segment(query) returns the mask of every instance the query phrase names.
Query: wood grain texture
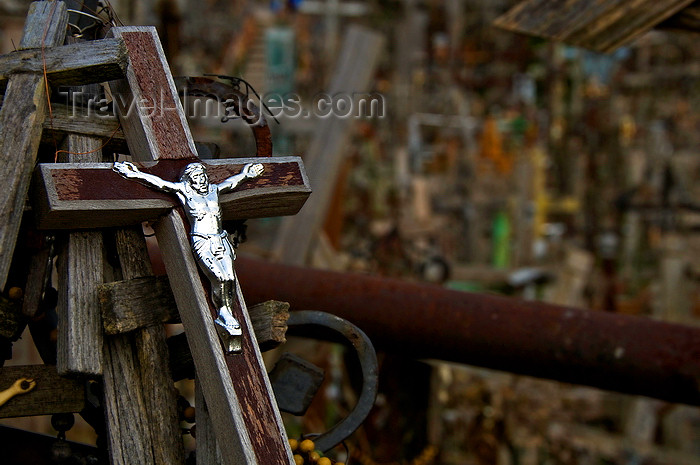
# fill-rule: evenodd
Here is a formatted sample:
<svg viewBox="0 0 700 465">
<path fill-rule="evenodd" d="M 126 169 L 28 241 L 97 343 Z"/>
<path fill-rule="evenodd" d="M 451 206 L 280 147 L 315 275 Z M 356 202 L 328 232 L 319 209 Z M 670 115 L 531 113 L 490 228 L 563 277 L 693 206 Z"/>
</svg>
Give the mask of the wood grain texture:
<svg viewBox="0 0 700 465">
<path fill-rule="evenodd" d="M 56 311 L 58 315 L 57 366 L 59 373 L 63 375 L 102 375 L 102 323 L 96 287 L 103 282 L 103 274 L 104 262 L 102 233 L 91 231 L 69 233 L 65 247 L 58 258 L 59 270 L 58 287 L 59 299 Z M 68 155 L 68 160 L 72 162 L 101 160 L 100 139 L 76 135 L 70 135 L 67 142 L 68 150 L 73 153 Z"/>
<path fill-rule="evenodd" d="M 228 370 L 219 339 L 214 328 L 208 300 L 202 284 L 196 264 L 192 255 L 184 221 L 177 212 L 171 212 L 156 224 L 155 229 L 175 298 L 181 313 L 182 320 L 205 398 L 209 407 L 218 442 L 221 448 L 224 463 L 232 465 L 243 464 L 258 464 L 253 448 L 243 409 L 234 389 L 232 380 Z M 243 381 L 237 378 L 236 384 Z"/>
<path fill-rule="evenodd" d="M 165 330 L 161 324 L 154 324 L 122 336 L 107 337 L 107 349 L 112 352 L 106 363 L 105 371 L 109 373 L 110 385 L 105 387 L 105 394 L 115 398 L 114 402 L 108 403 L 107 409 L 120 407 L 125 411 L 111 411 L 107 414 L 111 445 L 114 450 L 113 456 L 127 457 L 135 463 L 171 464 L 184 463 L 184 451 L 177 413 L 176 393 L 168 363 L 169 358 Z M 131 281 L 152 278 L 152 270 L 141 228 L 136 227 L 114 231 L 114 238 L 122 275 Z M 137 437 L 125 433 L 121 424 L 135 421 L 129 414 L 142 408 L 139 421 L 144 424 L 144 435 Z M 119 391 L 125 386 L 137 387 L 139 392 L 132 402 Z M 130 449 L 135 442 L 140 442 L 133 453 Z M 130 369 L 122 370 L 123 365 Z M 137 457 L 133 454 L 143 454 Z"/>
<path fill-rule="evenodd" d="M 49 247 L 45 246 L 30 257 L 31 262 L 29 268 L 22 305 L 22 313 L 29 318 L 34 318 L 39 310 L 44 289 L 44 284 L 47 271 L 47 264 L 49 260 Z"/>
<path fill-rule="evenodd" d="M 249 307 L 248 313 L 261 352 L 273 349 L 286 342 L 287 322 L 289 318 L 289 303 L 273 300 Z M 170 354 L 170 368 L 173 373 L 173 379 L 177 381 L 187 378 L 194 378 L 194 361 L 183 333 L 168 338 L 168 346 Z"/>
<path fill-rule="evenodd" d="M 116 153 L 128 155 L 130 152 L 118 119 L 113 113 L 109 107 L 102 106 L 100 101 L 94 108 L 90 109 L 83 107 L 56 103 L 52 103 L 52 118 L 44 120 L 41 142 L 44 145 L 52 146 L 56 140 L 61 140 L 69 133 L 74 133 L 99 137 L 103 139 L 105 153 Z M 195 146 L 200 154 L 204 153 L 213 155 L 205 158 L 217 158 L 220 151 L 219 147 L 213 143 L 195 141 Z"/>
<path fill-rule="evenodd" d="M 172 323 L 180 322 L 180 318 L 167 276 L 134 278 L 134 279 L 102 284 L 98 287 L 98 292 L 105 334 L 111 335 L 124 333 L 167 322 Z M 285 342 L 286 322 L 289 316 L 289 304 L 272 300 L 250 307 L 249 313 L 261 351 L 270 350 Z"/>
<path fill-rule="evenodd" d="M 337 182 L 337 178 L 346 150 L 353 123 L 353 119 L 330 117 L 320 121 L 308 152 L 305 158 L 310 182 L 315 194 L 308 201 L 296 216 L 283 219 L 273 251 L 273 257 L 285 264 L 304 265 L 312 243 L 323 224 L 328 207 Z M 369 87 L 381 54 L 384 42 L 383 37 L 379 34 L 358 26 L 353 26 L 348 29 L 329 90 L 330 96 L 340 92 L 351 95 L 355 92 L 365 92 Z"/>
<path fill-rule="evenodd" d="M 208 408 L 206 404 L 199 379 L 195 377 L 195 397 L 196 419 L 196 463 L 199 465 L 210 465 L 223 463 L 220 450 L 217 444 L 214 428 Z"/>
<path fill-rule="evenodd" d="M 39 1 L 31 3 L 23 31 L 23 36 L 17 49 L 25 49 L 47 47 L 54 47 L 63 45 L 68 24 L 67 8 L 64 2 L 52 2 Z"/>
<path fill-rule="evenodd" d="M 98 106 L 89 111 L 87 108 L 59 103 L 52 103 L 52 119 L 45 121 L 43 125 L 44 131 L 50 133 L 47 135 L 64 135 L 67 133 L 76 133 L 104 138 L 104 139 L 111 138 L 124 141 L 124 135 L 119 126 L 119 122 L 116 116 L 106 108 Z M 46 141 L 53 141 L 50 138 Z"/>
<path fill-rule="evenodd" d="M 103 357 L 104 361 L 103 387 L 104 391 L 104 405 L 108 435 L 108 444 L 111 464 L 116 465 L 146 464 L 155 463 L 150 430 L 144 416 L 147 411 L 147 404 L 144 398 L 146 394 L 141 388 L 142 382 L 137 358 L 133 356 L 133 338 L 128 335 L 120 335 L 105 338 Z M 129 437 L 134 439 L 129 444 Z"/>
<path fill-rule="evenodd" d="M 509 30 L 543 37 L 591 49 L 600 52 L 610 52 L 632 40 L 691 4 L 692 0 L 525 0 L 495 20 L 495 25 Z"/>
<path fill-rule="evenodd" d="M 0 85 L 9 78 L 10 74 L 21 73 L 43 73 L 45 63 L 49 82 L 51 86 L 72 85 L 72 86 L 103 82 L 122 78 L 126 68 L 126 51 L 122 41 L 115 38 L 95 41 L 78 43 L 44 49 L 43 56 L 41 49 L 20 50 L 0 56 Z"/>
<path fill-rule="evenodd" d="M 185 462 L 185 457 L 177 410 L 177 392 L 174 385 L 169 367 L 165 328 L 161 324 L 145 328 L 134 333 L 135 346 L 134 350 L 138 357 L 139 366 L 146 409 L 142 414 L 142 421 L 146 420 L 149 433 L 153 442 L 154 464 L 181 464 Z M 128 446 L 132 440 L 131 436 L 123 439 Z"/>
<path fill-rule="evenodd" d="M 0 176 L 5 182 L 5 195 L 0 196 L 0 289 L 4 288 L 20 224 L 41 134 L 41 128 L 47 108 L 45 87 L 41 76 L 32 74 L 18 74 L 12 76 L 9 80 L 0 112 L 0 151 L 3 155 L 3 162 L 0 166 Z M 64 2 L 36 2 L 31 5 L 19 49 L 56 46 L 64 42 L 68 18 Z"/>
<path fill-rule="evenodd" d="M 271 350 L 286 342 L 287 322 L 289 318 L 289 303 L 278 301 L 270 300 L 248 308 L 250 320 L 254 330 L 257 342 L 261 352 Z"/>
<path fill-rule="evenodd" d="M 230 374 L 236 376 L 236 381 L 233 385 L 240 404 L 244 409 L 245 420 L 259 464 L 278 464 L 295 463 L 287 441 L 287 437 L 272 389 L 260 352 L 256 347 L 257 343 L 239 281 L 236 279 L 236 290 L 235 305 L 233 311 L 235 317 L 241 324 L 244 335 L 241 354 L 233 354 L 225 356 L 226 365 Z"/>
<path fill-rule="evenodd" d="M 253 326 L 257 342 L 262 352 L 273 349 L 286 341 L 285 337 L 287 328 L 287 321 L 289 317 L 288 304 L 284 302 L 274 301 L 269 301 L 249 308 L 250 319 Z M 186 378 L 190 379 L 194 378 L 195 371 L 194 360 L 187 344 L 186 335 L 184 333 L 170 337 L 167 342 L 169 349 L 170 365 L 174 380 L 178 381 Z"/>
<path fill-rule="evenodd" d="M 36 388 L 27 394 L 16 396 L 0 407 L 0 418 L 42 415 L 57 413 L 68 413 L 79 412 L 85 407 L 85 389 L 82 382 L 59 376 L 54 366 L 46 365 L 27 365 L 0 368 L 0 391 L 7 389 L 18 379 L 27 378 L 36 380 Z"/>
<path fill-rule="evenodd" d="M 126 79 L 110 82 L 110 89 L 120 112 L 120 119 L 124 128 L 131 154 L 141 154 L 139 158 L 147 157 L 151 153 L 153 159 L 186 158 L 194 158 L 198 155 L 171 75 L 158 37 L 154 27 L 116 27 L 109 30 L 112 36 L 123 40 L 129 54 Z M 142 112 L 128 106 L 133 102 L 147 102 L 135 105 L 141 107 Z"/>
<path fill-rule="evenodd" d="M 175 301 L 167 277 L 146 277 L 100 285 L 98 292 L 101 306 L 105 333 L 109 335 L 119 334 L 167 322 L 177 322 L 179 318 Z"/>
<path fill-rule="evenodd" d="M 87 165 L 41 164 L 37 169 L 32 197 L 33 205 L 36 210 L 38 227 L 42 229 L 74 229 L 108 227 L 138 223 L 161 216 L 176 205 L 176 197 L 149 188 L 131 180 L 124 179 L 111 170 L 112 164 Z M 261 177 L 241 184 L 234 192 L 220 196 L 220 202 L 224 219 L 242 219 L 296 214 L 308 197 L 311 191 L 300 157 L 281 157 L 272 159 L 264 159 L 265 171 Z M 208 171 L 212 182 L 219 182 L 241 170 L 244 164 L 261 161 L 259 159 L 207 160 Z M 184 165 L 173 161 L 162 161 L 150 168 L 144 167 L 144 171 L 151 172 L 169 180 L 177 180 Z"/>
</svg>

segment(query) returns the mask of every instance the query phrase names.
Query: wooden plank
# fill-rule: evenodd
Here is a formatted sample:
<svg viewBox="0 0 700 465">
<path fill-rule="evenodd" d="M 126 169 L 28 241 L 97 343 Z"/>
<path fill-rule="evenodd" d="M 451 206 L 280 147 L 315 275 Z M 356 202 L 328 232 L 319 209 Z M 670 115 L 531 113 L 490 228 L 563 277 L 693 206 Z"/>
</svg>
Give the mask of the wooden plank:
<svg viewBox="0 0 700 465">
<path fill-rule="evenodd" d="M 63 375 L 102 375 L 102 347 L 103 343 L 101 315 L 97 295 L 97 286 L 103 282 L 103 273 L 104 265 L 102 233 L 91 231 L 69 233 L 66 244 L 58 258 L 58 282 L 59 300 L 56 310 L 58 317 L 57 363 L 58 372 Z M 101 160 L 100 139 L 70 134 L 67 145 L 68 150 L 74 153 L 68 154 L 68 161 L 75 163 L 81 160 Z"/>
<path fill-rule="evenodd" d="M 109 30 L 112 36 L 123 40 L 128 50 L 139 51 L 129 54 L 126 79 L 110 82 L 110 88 L 115 103 L 119 109 L 120 119 L 130 148 L 133 154 L 152 154 L 152 159 L 196 159 L 197 153 L 171 73 L 155 73 L 153 69 L 169 69 L 159 42 L 154 42 L 154 31 L 152 27 L 120 27 Z M 136 103 L 136 111 L 131 105 L 132 101 Z"/>
<path fill-rule="evenodd" d="M 105 351 L 111 354 L 105 358 L 104 385 L 111 457 L 113 463 L 155 463 L 184 463 L 184 452 L 176 407 L 176 394 L 169 366 L 165 331 L 162 325 L 158 324 L 129 333 L 105 338 Z M 153 275 L 141 228 L 117 230 L 114 237 L 122 276 L 135 280 Z M 143 434 L 135 437 L 127 426 L 135 421 L 143 424 Z"/>
<path fill-rule="evenodd" d="M 353 122 L 350 118 L 331 117 L 320 121 L 306 158 L 309 178 L 315 193 L 297 215 L 283 220 L 273 251 L 273 257 L 285 264 L 304 265 L 312 243 L 323 224 L 328 207 L 347 146 Z M 383 46 L 384 40 L 382 35 L 357 26 L 352 26 L 348 30 L 329 90 L 330 95 L 341 93 L 346 95 L 366 91 L 374 74 Z"/>
<path fill-rule="evenodd" d="M 68 22 L 67 9 L 64 2 L 48 2 L 38 1 L 31 3 L 23 31 L 23 36 L 18 47 L 19 50 L 45 47 L 45 48 L 63 45 L 65 38 Z"/>
<path fill-rule="evenodd" d="M 166 213 L 178 203 L 174 197 L 123 178 L 113 171 L 110 163 L 77 165 L 57 164 L 41 164 L 37 169 L 37 177 L 32 198 L 38 217 L 37 225 L 41 229 L 73 229 L 111 227 L 128 224 L 138 224 L 147 219 L 155 219 Z M 224 219 L 241 219 L 295 214 L 305 202 L 311 192 L 301 159 L 297 157 L 282 157 L 263 160 L 265 171 L 259 178 L 243 184 L 236 191 L 221 196 L 220 201 Z M 239 171 L 244 164 L 262 161 L 256 158 L 226 160 L 207 160 L 209 177 L 213 182 L 218 182 Z M 180 162 L 164 160 L 144 171 L 154 173 L 166 179 L 176 180 L 184 164 Z"/>
<path fill-rule="evenodd" d="M 680 30 L 698 32 L 700 32 L 700 3 L 696 0 L 694 3 L 672 16 L 662 23 L 658 24 L 657 28 L 661 29 Z"/>
<path fill-rule="evenodd" d="M 87 108 L 58 103 L 52 103 L 52 119 L 44 121 L 43 126 L 44 131 L 51 132 L 63 135 L 67 133 L 76 133 L 104 138 L 112 137 L 117 139 L 124 140 L 124 136 L 123 132 L 119 127 L 119 122 L 116 116 L 101 109 L 101 107 L 96 108 L 89 112 Z"/>
<path fill-rule="evenodd" d="M 214 316 L 190 248 L 186 225 L 179 213 L 172 211 L 155 224 L 156 235 L 195 362 L 203 393 L 210 411 L 218 444 L 221 449 L 223 463 L 233 465 L 294 464 L 293 458 L 262 362 L 239 290 L 236 295 L 242 310 L 235 313 L 243 329 L 243 353 L 225 356 L 213 323 Z M 166 159 L 191 160 L 196 151 L 154 28 L 112 28 L 113 34 L 124 39 L 130 58 L 126 83 L 110 83 L 113 95 L 133 91 L 136 101 L 151 101 L 164 110 L 146 117 L 139 112 L 135 115 L 120 114 L 132 154 L 137 159 Z"/>
<path fill-rule="evenodd" d="M 147 400 L 147 393 L 142 387 L 142 373 L 140 357 L 136 353 L 136 341 L 132 334 L 109 337 L 105 336 L 104 350 L 105 354 L 103 385 L 110 457 L 113 464 L 141 463 L 146 464 L 155 463 L 155 444 L 150 430 L 151 426 L 145 417 L 149 414 L 149 406 Z M 139 257 L 130 259 L 134 267 L 128 267 L 123 272 L 136 275 L 147 272 L 148 266 L 139 262 Z M 130 430 L 129 425 L 135 422 L 139 422 L 139 429 L 136 435 Z M 120 263 L 124 260 L 123 246 L 119 253 Z"/>
<path fill-rule="evenodd" d="M 7 277 L 29 187 L 31 175 L 36 159 L 36 153 L 40 142 L 41 128 L 47 108 L 45 87 L 42 76 L 31 74 L 20 74 L 10 77 L 0 114 L 0 153 L 4 154 L 3 162 L 0 166 L 0 176 L 5 182 L 5 195 L 0 196 L 0 289 L 5 287 Z M 19 49 L 56 46 L 63 43 L 68 19 L 65 4 L 61 2 L 33 2 L 30 8 Z"/>
<path fill-rule="evenodd" d="M 543 37 L 591 49 L 600 52 L 608 52 L 628 43 L 637 37 L 691 4 L 692 0 L 525 0 L 495 20 L 495 25 L 509 30 Z"/>
<path fill-rule="evenodd" d="M 168 270 L 178 308 L 196 309 L 198 313 L 181 311 L 181 316 L 204 395 L 214 424 L 217 440 L 225 463 L 238 464 L 294 463 L 285 438 L 286 434 L 271 394 L 272 390 L 259 353 L 255 348 L 254 332 L 238 284 L 237 297 L 239 305 L 233 313 L 243 328 L 243 353 L 224 356 L 218 338 L 211 322 L 213 316 L 201 282 L 194 281 L 190 278 L 198 273 L 186 234 L 186 225 L 177 212 L 172 212 L 156 224 L 156 231 L 165 264 Z M 230 373 L 236 373 L 236 383 L 231 383 L 225 376 Z M 236 438 L 230 441 L 232 433 Z"/>
<path fill-rule="evenodd" d="M 46 145 L 54 146 L 56 140 L 60 140 L 71 133 L 100 137 L 105 144 L 104 153 L 116 153 L 128 155 L 130 152 L 118 119 L 111 111 L 111 108 L 104 108 L 99 106 L 90 110 L 84 107 L 57 103 L 52 103 L 52 118 L 44 121 L 41 142 Z M 219 150 L 217 145 L 213 143 L 195 141 L 195 145 L 199 153 L 219 154 Z M 205 158 L 218 158 L 218 156 L 211 156 Z"/>
<path fill-rule="evenodd" d="M 56 372 L 56 367 L 47 365 L 28 365 L 26 366 L 13 366 L 0 368 L 0 391 L 9 388 L 17 379 L 27 378 L 36 380 L 36 387 L 29 393 L 13 397 L 7 403 L 0 407 L 0 418 L 42 415 L 57 413 L 68 413 L 79 412 L 85 407 L 85 389 L 82 382 L 62 377 Z"/>
<path fill-rule="evenodd" d="M 179 309 L 190 309 L 190 311 L 181 311 L 181 316 L 204 395 L 209 406 L 213 422 L 217 425 L 216 432 L 225 462 L 234 465 L 239 463 L 248 464 L 258 464 L 253 448 L 251 436 L 247 428 L 241 427 L 247 421 L 240 407 L 241 402 L 228 375 L 228 370 L 219 339 L 211 322 L 211 314 L 207 297 L 201 282 L 191 278 L 199 275 L 187 238 L 186 225 L 177 212 L 172 212 L 156 224 L 155 229 L 176 300 Z M 248 338 L 249 332 L 244 331 L 244 339 Z M 246 381 L 238 378 L 237 385 Z"/>
<path fill-rule="evenodd" d="M 271 350 L 286 342 L 287 323 L 289 316 L 289 311 L 290 305 L 286 302 L 271 300 L 252 306 L 248 309 L 250 320 L 254 330 L 256 339 L 261 352 Z"/>
<path fill-rule="evenodd" d="M 287 321 L 289 317 L 289 303 L 271 300 L 250 307 L 248 311 L 258 345 L 261 352 L 271 350 L 286 342 Z M 175 381 L 186 378 L 193 378 L 195 370 L 193 358 L 183 334 L 169 338 L 168 343 L 170 354 L 170 365 L 173 372 Z"/>
<path fill-rule="evenodd" d="M 147 410 L 146 404 L 139 380 L 139 370 L 136 359 L 131 355 L 132 347 L 132 339 L 125 335 L 105 338 L 104 350 L 103 354 L 105 367 L 103 377 L 104 393 L 104 406 L 108 431 L 110 462 L 114 465 L 147 464 L 154 463 L 154 458 L 150 433 L 144 414 Z M 134 438 L 133 443 L 128 445 L 123 443 L 130 437 Z"/>
<path fill-rule="evenodd" d="M 170 370 L 165 328 L 161 325 L 156 325 L 134 332 L 133 337 L 135 343 L 133 349 L 139 365 L 140 386 L 143 392 L 146 410 L 141 413 L 141 420 L 146 422 L 149 435 L 153 444 L 154 464 L 176 464 L 185 462 L 184 448 L 177 409 L 177 393 Z M 129 435 L 122 438 L 122 442 L 125 447 L 131 447 L 133 438 Z M 146 463 L 142 461 L 137 463 Z"/>
<path fill-rule="evenodd" d="M 210 413 L 205 401 L 201 385 L 198 378 L 195 378 L 195 397 L 196 419 L 196 463 L 199 465 L 205 465 L 218 464 L 222 463 L 221 451 L 216 442 L 216 438 Z"/>
<path fill-rule="evenodd" d="M 50 256 L 50 247 L 47 245 L 31 255 L 29 269 L 22 304 L 22 313 L 29 318 L 34 318 L 39 310 L 41 302 L 43 296 L 46 273 L 52 271 L 47 269 Z"/>
<path fill-rule="evenodd" d="M 149 276 L 128 280 L 102 284 L 98 288 L 98 292 L 102 315 L 103 326 L 106 334 L 111 335 L 126 333 L 138 329 L 167 322 L 174 323 L 179 322 L 180 318 L 167 276 Z M 272 300 L 250 307 L 249 313 L 261 351 L 269 350 L 285 342 L 286 324 L 289 314 L 289 304 Z"/>
<path fill-rule="evenodd" d="M 98 291 L 103 317 L 103 326 L 106 334 L 111 335 L 124 333 L 148 326 L 170 322 L 176 322 L 180 319 L 167 276 L 159 277 L 145 277 L 111 283 L 102 284 Z"/>
<path fill-rule="evenodd" d="M 126 53 L 123 42 L 117 39 L 105 39 L 96 41 L 77 43 L 56 47 L 41 49 L 20 50 L 0 56 L 0 86 L 4 86 L 11 75 L 17 73 L 35 73 L 42 74 L 45 68 L 50 86 L 73 86 L 98 83 L 123 77 L 126 66 Z"/>
</svg>

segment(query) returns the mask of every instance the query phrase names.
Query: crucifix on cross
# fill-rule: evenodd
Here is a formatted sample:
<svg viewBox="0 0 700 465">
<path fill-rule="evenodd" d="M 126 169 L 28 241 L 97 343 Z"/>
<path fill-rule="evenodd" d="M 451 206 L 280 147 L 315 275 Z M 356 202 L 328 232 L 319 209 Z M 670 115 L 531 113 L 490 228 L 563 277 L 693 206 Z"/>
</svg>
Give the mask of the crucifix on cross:
<svg viewBox="0 0 700 465">
<path fill-rule="evenodd" d="M 228 233 L 223 229 L 219 195 L 232 191 L 244 180 L 260 176 L 264 169 L 262 164 L 246 164 L 241 172 L 217 184 L 210 184 L 205 165 L 197 162 L 188 164 L 183 171 L 179 182 L 171 182 L 154 175 L 142 172 L 131 162 L 115 162 L 113 170 L 128 179 L 134 179 L 154 189 L 176 194 L 185 211 L 191 227 L 190 233 L 193 252 L 201 269 L 211 282 L 213 303 L 218 308 L 218 315 L 215 322 L 226 353 L 240 352 L 241 348 L 241 326 L 232 314 L 235 279 L 234 266 L 235 253 L 228 238 Z"/>
<path fill-rule="evenodd" d="M 205 163 L 197 158 L 197 152 L 154 27 L 120 27 L 111 29 L 112 35 L 123 42 L 128 55 L 126 80 L 110 82 L 110 90 L 120 108 L 119 115 L 134 163 L 76 163 L 40 164 L 36 172 L 34 202 L 39 228 L 89 229 L 130 225 L 151 219 L 195 364 L 198 379 L 211 419 L 223 463 L 253 465 L 294 464 L 292 456 L 248 316 L 244 299 L 233 269 L 233 252 L 222 228 L 222 220 L 295 214 L 311 192 L 300 157 L 288 157 L 209 160 Z M 203 285 L 207 280 L 213 285 L 213 306 Z M 178 209 L 184 205 L 188 225 Z M 223 336 L 225 350 L 221 350 L 218 333 Z M 205 279 L 199 274 L 196 261 L 200 263 Z M 138 111 L 126 111 L 135 102 Z M 140 180 L 148 187 L 125 177 Z M 137 107 L 143 102 L 148 108 Z"/>
</svg>

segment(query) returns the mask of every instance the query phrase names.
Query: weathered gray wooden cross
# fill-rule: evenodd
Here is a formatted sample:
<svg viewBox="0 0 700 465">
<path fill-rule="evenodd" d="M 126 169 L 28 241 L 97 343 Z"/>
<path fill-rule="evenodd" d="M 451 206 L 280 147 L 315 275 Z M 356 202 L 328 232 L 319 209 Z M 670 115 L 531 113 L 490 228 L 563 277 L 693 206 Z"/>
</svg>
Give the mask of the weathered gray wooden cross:
<svg viewBox="0 0 700 465">
<path fill-rule="evenodd" d="M 242 353 L 224 354 L 212 321 L 216 313 L 211 305 L 190 248 L 187 225 L 176 208 L 176 199 L 122 178 L 106 163 L 40 164 L 35 179 L 39 228 L 60 229 L 89 229 L 137 224 L 145 220 L 156 220 L 154 227 L 196 367 L 199 384 L 206 402 L 223 463 L 269 465 L 294 463 L 253 333 L 240 287 L 236 282 L 234 313 L 243 330 Z M 116 103 L 120 104 L 120 118 L 132 157 L 145 165 L 142 169 L 174 181 L 184 165 L 196 160 L 197 152 L 155 30 L 150 27 L 123 27 L 112 29 L 112 35 L 128 53 L 126 79 L 110 82 L 110 89 Z M 310 192 L 301 160 L 297 157 L 254 159 L 264 165 L 264 174 L 243 184 L 235 191 L 220 198 L 224 217 L 233 219 L 292 214 L 300 209 Z M 212 160 L 208 169 L 211 181 L 216 183 L 240 171 L 241 167 L 253 159 Z"/>
</svg>

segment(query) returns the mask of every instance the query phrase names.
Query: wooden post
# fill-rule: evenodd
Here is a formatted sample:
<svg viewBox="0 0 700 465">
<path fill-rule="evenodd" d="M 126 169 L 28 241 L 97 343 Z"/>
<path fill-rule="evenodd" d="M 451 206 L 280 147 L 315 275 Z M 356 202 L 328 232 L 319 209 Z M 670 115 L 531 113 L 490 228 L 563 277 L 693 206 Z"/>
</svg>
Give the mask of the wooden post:
<svg viewBox="0 0 700 465">
<path fill-rule="evenodd" d="M 59 299 L 57 307 L 58 320 L 57 369 L 60 375 L 73 374 L 102 375 L 102 326 L 97 291 L 97 286 L 102 283 L 104 266 L 102 232 L 96 231 L 70 232 L 63 252 L 59 255 L 58 268 L 58 281 Z M 68 138 L 69 162 L 101 160 L 100 139 L 72 134 Z"/>
<path fill-rule="evenodd" d="M 331 116 L 321 121 L 313 139 L 306 159 L 311 183 L 316 194 L 307 203 L 298 215 L 285 219 L 281 226 L 272 256 L 284 263 L 302 266 L 306 261 L 312 243 L 323 224 L 328 206 L 332 196 L 352 127 L 352 119 Z M 329 91 L 330 96 L 342 93 L 349 95 L 366 90 L 372 79 L 384 42 L 381 35 L 359 27 L 353 27 L 348 30 Z"/>
<path fill-rule="evenodd" d="M 325 41 L 325 49 L 326 57 L 330 59 L 335 55 L 341 16 L 356 17 L 364 15 L 368 13 L 369 9 L 367 5 L 363 3 L 340 2 L 339 0 L 327 0 L 323 2 L 311 0 L 306 0 L 300 4 L 299 10 L 301 13 L 310 14 L 324 15 Z"/>
<path fill-rule="evenodd" d="M 21 50 L 0 57 L 0 86 L 7 85 L 8 76 L 17 73 L 30 73 L 42 75 L 45 68 L 47 79 L 52 87 L 94 83 L 120 78 L 124 75 L 126 60 L 126 56 L 123 43 L 115 38 L 94 41 L 69 44 L 62 46 L 41 49 L 37 47 L 29 50 Z"/>
<path fill-rule="evenodd" d="M 0 197 L 0 290 L 5 287 L 29 186 L 32 171 L 36 160 L 36 156 L 47 106 L 46 88 L 41 74 L 15 74 L 10 77 L 0 114 L 0 130 L 4 136 L 0 139 L 0 151 L 3 155 L 3 162 L 0 168 L 0 177 L 5 184 L 4 195 Z M 57 2 L 34 2 L 30 7 L 19 49 L 50 47 L 60 45 L 64 42 L 68 20 L 65 3 Z"/>
<path fill-rule="evenodd" d="M 104 385 L 111 456 L 113 464 L 148 463 L 165 463 L 172 464 L 183 463 L 185 458 L 176 406 L 176 394 L 169 366 L 165 329 L 160 322 L 123 334 L 105 337 L 105 364 Z M 134 279 L 153 275 L 143 235 L 139 227 L 115 231 L 115 240 L 123 277 L 127 279 Z M 136 437 L 130 432 L 130 428 L 135 422 L 143 424 L 143 435 Z"/>
</svg>

